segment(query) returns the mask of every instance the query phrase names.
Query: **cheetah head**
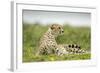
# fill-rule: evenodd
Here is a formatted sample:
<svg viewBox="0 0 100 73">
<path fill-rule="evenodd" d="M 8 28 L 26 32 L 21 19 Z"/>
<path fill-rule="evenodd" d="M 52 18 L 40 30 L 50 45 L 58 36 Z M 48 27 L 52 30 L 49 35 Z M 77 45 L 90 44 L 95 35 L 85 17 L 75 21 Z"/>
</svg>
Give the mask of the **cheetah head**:
<svg viewBox="0 0 100 73">
<path fill-rule="evenodd" d="M 50 28 L 52 33 L 52 34 L 57 35 L 55 36 L 62 35 L 64 32 L 63 27 L 61 25 L 57 24 L 53 24 L 53 26 L 52 24 Z"/>
</svg>

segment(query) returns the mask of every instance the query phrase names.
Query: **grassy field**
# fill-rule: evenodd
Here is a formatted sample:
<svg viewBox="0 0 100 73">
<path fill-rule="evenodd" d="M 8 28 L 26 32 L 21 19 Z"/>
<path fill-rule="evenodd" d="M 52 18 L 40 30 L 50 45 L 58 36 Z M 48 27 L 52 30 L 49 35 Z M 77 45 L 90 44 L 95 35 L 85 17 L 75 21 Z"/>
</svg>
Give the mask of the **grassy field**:
<svg viewBox="0 0 100 73">
<path fill-rule="evenodd" d="M 36 56 L 35 55 L 37 47 L 38 49 L 38 44 L 41 36 L 48 30 L 48 26 L 44 26 L 37 24 L 29 25 L 31 24 L 23 24 L 23 62 L 33 62 L 48 61 L 54 61 L 69 60 L 82 60 L 89 59 L 91 58 L 91 54 L 89 53 L 90 54 L 77 55 L 73 54 L 69 55 L 65 55 L 60 57 L 53 55 Z M 91 39 L 90 41 L 91 37 L 91 31 L 90 27 L 73 27 L 66 25 L 64 27 L 64 35 L 62 36 L 57 37 L 56 39 L 59 44 L 78 44 L 80 45 L 82 49 L 90 51 L 91 49 L 90 45 L 91 43 Z"/>
</svg>

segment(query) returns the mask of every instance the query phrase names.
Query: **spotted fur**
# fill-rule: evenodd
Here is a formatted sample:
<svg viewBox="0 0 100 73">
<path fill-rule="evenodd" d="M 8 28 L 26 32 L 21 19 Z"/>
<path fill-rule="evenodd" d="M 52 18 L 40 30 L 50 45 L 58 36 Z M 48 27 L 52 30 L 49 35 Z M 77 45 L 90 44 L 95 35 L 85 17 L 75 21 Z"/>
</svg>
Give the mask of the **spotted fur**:
<svg viewBox="0 0 100 73">
<path fill-rule="evenodd" d="M 83 53 L 83 52 L 80 46 L 75 44 L 60 44 L 62 45 L 57 44 L 56 39 L 55 39 L 58 35 L 62 35 L 64 31 L 62 26 L 58 24 L 55 24 L 51 25 L 47 32 L 42 36 L 39 43 L 39 47 L 37 53 L 37 55 L 42 55 L 55 54 L 59 56 L 66 55 L 64 54 L 78 53 Z"/>
</svg>

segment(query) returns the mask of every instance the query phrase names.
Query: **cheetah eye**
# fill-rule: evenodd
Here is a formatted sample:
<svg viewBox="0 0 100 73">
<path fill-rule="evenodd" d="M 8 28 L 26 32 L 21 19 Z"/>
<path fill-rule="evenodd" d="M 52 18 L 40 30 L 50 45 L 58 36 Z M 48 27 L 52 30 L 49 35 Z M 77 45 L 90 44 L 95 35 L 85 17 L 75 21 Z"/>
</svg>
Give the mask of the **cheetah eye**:
<svg viewBox="0 0 100 73">
<path fill-rule="evenodd" d="M 57 27 L 60 29 L 61 29 L 61 27 Z"/>
</svg>

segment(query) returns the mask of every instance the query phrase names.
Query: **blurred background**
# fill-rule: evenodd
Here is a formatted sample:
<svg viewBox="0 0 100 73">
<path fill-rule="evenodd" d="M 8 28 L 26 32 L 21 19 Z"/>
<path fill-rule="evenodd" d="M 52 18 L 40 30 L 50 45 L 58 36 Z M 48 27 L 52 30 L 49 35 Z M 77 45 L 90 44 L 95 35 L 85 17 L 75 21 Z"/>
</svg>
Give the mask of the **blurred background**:
<svg viewBox="0 0 100 73">
<path fill-rule="evenodd" d="M 26 23 L 32 24 L 35 23 L 40 23 L 44 25 L 55 23 L 62 24 L 69 24 L 73 26 L 90 26 L 91 22 L 91 14 L 89 13 L 84 13 L 80 12 L 82 13 L 76 12 L 62 12 L 56 11 L 58 12 L 54 11 L 41 11 L 37 10 L 39 11 L 34 10 L 36 11 L 32 10 L 23 10 L 23 22 Z"/>
</svg>

